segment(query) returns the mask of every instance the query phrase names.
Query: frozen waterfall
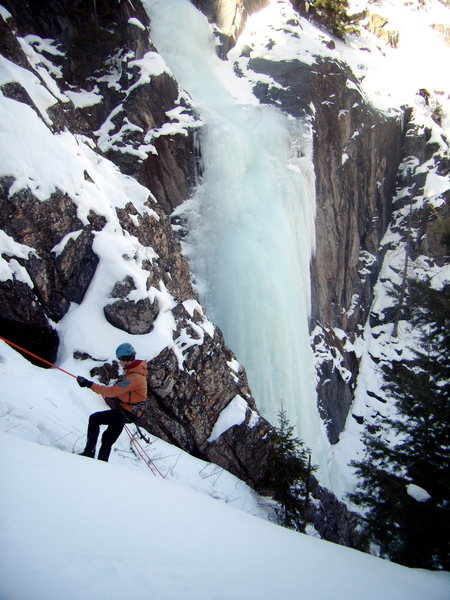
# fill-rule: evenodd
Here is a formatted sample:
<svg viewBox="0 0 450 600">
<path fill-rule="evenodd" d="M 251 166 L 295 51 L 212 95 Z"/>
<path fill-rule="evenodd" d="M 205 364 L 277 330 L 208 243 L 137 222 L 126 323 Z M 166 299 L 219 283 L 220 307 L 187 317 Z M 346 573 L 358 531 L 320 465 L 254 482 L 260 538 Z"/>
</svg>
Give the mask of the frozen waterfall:
<svg viewBox="0 0 450 600">
<path fill-rule="evenodd" d="M 310 304 L 310 258 L 313 251 L 315 201 L 311 133 L 304 123 L 288 117 L 276 108 L 260 105 L 252 94 L 249 82 L 233 73 L 232 63 L 217 58 L 213 36 L 206 18 L 187 0 L 144 0 L 151 19 L 152 40 L 182 87 L 188 91 L 203 122 L 200 140 L 204 165 L 202 180 L 194 197 L 180 208 L 189 222 L 186 251 L 202 302 L 210 318 L 221 327 L 228 345 L 246 369 L 253 394 L 263 415 L 274 424 L 282 406 L 300 438 L 312 449 L 313 461 L 320 466 L 321 479 L 326 478 L 327 447 L 326 435 L 316 407 L 315 374 L 308 330 L 308 316 Z"/>
</svg>

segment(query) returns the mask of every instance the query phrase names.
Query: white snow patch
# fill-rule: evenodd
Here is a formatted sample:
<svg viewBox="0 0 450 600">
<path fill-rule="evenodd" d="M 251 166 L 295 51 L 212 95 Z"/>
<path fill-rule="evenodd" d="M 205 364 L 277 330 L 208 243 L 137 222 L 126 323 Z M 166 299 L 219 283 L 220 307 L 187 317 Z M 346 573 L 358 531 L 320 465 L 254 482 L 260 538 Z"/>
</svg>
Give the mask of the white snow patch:
<svg viewBox="0 0 450 600">
<path fill-rule="evenodd" d="M 207 441 L 211 443 L 215 441 L 225 432 L 233 426 L 242 424 L 245 420 L 247 411 L 249 407 L 247 403 L 240 395 L 236 395 L 230 402 L 221 412 L 215 424 Z"/>
<path fill-rule="evenodd" d="M 406 487 L 408 495 L 414 499 L 418 502 L 428 502 L 432 497 L 426 490 L 421 487 L 414 484 L 408 484 Z"/>
<path fill-rule="evenodd" d="M 80 230 L 72 232 L 71 232 L 65 235 L 59 243 L 52 248 L 52 252 L 56 254 L 55 255 L 57 258 L 64 250 L 66 246 L 69 241 L 75 241 L 80 236 L 83 231 L 84 230 Z"/>
<path fill-rule="evenodd" d="M 0 86 L 10 83 L 17 82 L 23 87 L 28 94 L 35 105 L 44 121 L 51 126 L 51 120 L 46 111 L 57 102 L 57 98 L 48 91 L 41 83 L 40 79 L 27 69 L 19 66 L 0 55 Z M 5 115 L 1 116 L 2 125 L 8 130 L 8 117 Z M 29 119 L 26 119 L 21 122 L 21 129 L 16 128 L 18 124 L 14 124 L 16 133 L 20 131 Z M 32 130 L 29 134 L 31 138 L 35 138 Z M 25 108 L 32 110 L 28 106 L 22 105 Z M 10 99 L 10 103 L 15 102 Z M 22 109 L 22 113 L 26 112 Z"/>
<path fill-rule="evenodd" d="M 19 258 L 28 260 L 30 255 L 38 256 L 34 249 L 24 244 L 19 244 L 2 230 L 0 230 L 0 281 L 16 280 L 26 284 L 33 288 L 33 284 L 25 268 L 14 258 Z M 15 257 L 8 261 L 2 256 Z"/>
<path fill-rule="evenodd" d="M 114 600 L 148 598 L 163 600 L 272 600 L 281 598 L 292 600 L 362 600 L 447 600 L 449 587 L 449 574 L 409 569 L 365 554 L 280 527 L 235 509 L 233 500 L 240 493 L 230 480 L 220 501 L 199 491 L 154 476 L 146 469 L 131 468 L 125 462 L 108 464 L 63 452 L 0 433 L 0 473 L 2 481 L 0 539 L 4 551 L 0 565 L 1 594 L 3 598 L 44 598 L 48 600 Z M 205 487 L 212 479 L 219 487 L 223 477 L 205 465 L 195 480 Z"/>
<path fill-rule="evenodd" d="M 6 22 L 13 17 L 12 16 L 10 12 L 4 7 L 1 4 L 0 6 L 0 15 L 5 22 Z"/>
<path fill-rule="evenodd" d="M 149 51 L 140 59 L 133 60 L 128 63 L 129 68 L 138 67 L 140 74 L 138 81 L 127 90 L 127 94 L 129 95 L 133 89 L 139 86 L 150 82 L 152 77 L 160 75 L 167 71 L 167 67 L 162 57 L 157 52 Z"/>
<path fill-rule="evenodd" d="M 183 306 L 191 317 L 193 317 L 195 311 L 201 316 L 202 320 L 201 326 L 204 330 L 211 338 L 214 337 L 214 332 L 215 328 L 213 324 L 207 319 L 200 304 L 194 299 L 190 299 L 183 302 Z"/>
<path fill-rule="evenodd" d="M 146 27 L 142 24 L 140 20 L 135 17 L 132 17 L 128 19 L 128 23 L 137 27 L 144 31 L 146 30 Z"/>
<path fill-rule="evenodd" d="M 63 103 L 68 102 L 68 99 L 60 90 L 56 80 L 62 78 L 62 67 L 53 63 L 42 52 L 57 56 L 63 56 L 63 53 L 56 48 L 53 40 L 43 39 L 34 35 L 29 35 L 23 38 L 17 37 L 23 51 L 27 57 L 29 63 L 45 84 L 52 95 L 58 100 Z"/>
<path fill-rule="evenodd" d="M 232 360 L 227 362 L 228 365 L 236 374 L 239 373 L 240 367 L 240 363 L 235 359 Z"/>
<path fill-rule="evenodd" d="M 445 200 L 443 194 L 450 189 L 450 180 L 448 176 L 442 176 L 433 171 L 432 171 L 427 174 L 424 190 L 424 195 L 428 202 L 429 202 L 436 208 L 445 204 Z"/>
<path fill-rule="evenodd" d="M 81 90 L 77 91 L 65 90 L 64 93 L 72 102 L 76 108 L 84 108 L 98 104 L 102 102 L 103 98 L 98 92 L 97 86 L 94 91 Z"/>
</svg>

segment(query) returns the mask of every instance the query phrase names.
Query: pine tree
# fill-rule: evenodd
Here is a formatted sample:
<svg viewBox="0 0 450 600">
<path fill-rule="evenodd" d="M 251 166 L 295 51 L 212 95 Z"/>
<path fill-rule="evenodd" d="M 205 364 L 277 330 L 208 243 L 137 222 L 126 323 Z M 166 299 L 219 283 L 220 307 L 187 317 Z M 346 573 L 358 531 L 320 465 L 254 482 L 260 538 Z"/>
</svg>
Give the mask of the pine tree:
<svg viewBox="0 0 450 600">
<path fill-rule="evenodd" d="M 312 0 L 308 3 L 311 10 L 318 16 L 320 21 L 324 22 L 337 37 L 343 38 L 345 34 L 356 33 L 358 29 L 356 25 L 359 17 L 348 15 L 349 4 L 347 0 Z"/>
<path fill-rule="evenodd" d="M 305 511 L 308 503 L 309 491 L 309 475 L 317 468 L 311 465 L 310 452 L 299 439 L 294 436 L 293 429 L 289 424 L 285 411 L 281 410 L 278 416 L 279 424 L 275 429 L 276 441 L 270 457 L 271 485 L 274 491 L 273 497 L 279 504 L 281 508 L 280 515 L 280 524 L 298 531 L 304 531 L 306 524 Z"/>
<path fill-rule="evenodd" d="M 365 516 L 367 533 L 379 546 L 381 554 L 399 563 L 413 567 L 450 569 L 450 401 L 450 284 L 438 291 L 425 283 L 409 282 L 410 319 L 422 334 L 421 341 L 413 360 L 394 363 L 385 368 L 386 389 L 395 402 L 396 416 L 385 420 L 379 432 L 365 434 L 366 460 L 352 463 L 361 481 L 361 485 L 349 498 L 366 509 Z M 413 491 L 412 484 L 426 491 L 430 497 L 418 500 Z M 395 442 L 388 441 L 388 432 L 395 433 Z"/>
</svg>

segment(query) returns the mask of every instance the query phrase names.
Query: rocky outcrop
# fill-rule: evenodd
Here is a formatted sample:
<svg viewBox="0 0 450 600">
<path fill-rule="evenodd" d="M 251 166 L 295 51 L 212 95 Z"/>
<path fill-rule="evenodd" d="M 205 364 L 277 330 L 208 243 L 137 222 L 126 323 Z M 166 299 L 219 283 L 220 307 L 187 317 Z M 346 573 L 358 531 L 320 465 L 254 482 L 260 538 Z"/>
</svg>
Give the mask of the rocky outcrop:
<svg viewBox="0 0 450 600">
<path fill-rule="evenodd" d="M 262 102 L 274 104 L 293 116 L 311 119 L 314 130 L 314 159 L 316 178 L 316 250 L 311 269 L 312 301 L 311 328 L 314 348 L 319 361 L 318 381 L 319 407 L 332 443 L 337 441 L 345 423 L 352 400 L 358 367 L 358 363 L 351 343 L 367 318 L 374 284 L 381 264 L 377 249 L 391 215 L 391 199 L 395 186 L 395 178 L 402 155 L 402 144 L 405 115 L 386 116 L 368 104 L 349 68 L 339 61 L 318 58 L 313 67 L 298 60 L 276 62 L 260 58 L 250 58 L 248 68 L 259 74 L 268 75 L 277 84 L 257 83 L 253 90 Z"/>
<path fill-rule="evenodd" d="M 164 65 L 161 58 L 154 68 L 160 71 L 151 84 L 142 85 L 143 72 L 157 56 L 149 38 L 147 14 L 139 1 L 136 6 L 118 1 L 110 2 L 97 2 L 92 7 L 61 0 L 30 1 L 26 7 L 7 0 L 3 3 L 13 16 L 13 28 L 19 36 L 33 35 L 54 40 L 62 51 L 51 55 L 52 65 L 60 71 L 60 82 L 71 96 L 72 101 L 59 103 L 50 109 L 54 126 L 61 129 L 67 127 L 74 133 L 90 135 L 94 132 L 99 151 L 118 165 L 123 172 L 134 177 L 144 185 L 150 187 L 164 211 L 169 213 L 187 197 L 194 182 L 195 156 L 193 140 L 194 129 L 179 127 L 177 133 L 162 135 L 161 129 L 166 123 L 176 124 L 181 115 L 185 123 L 187 114 L 193 115 L 192 110 L 179 95 L 180 91 L 174 79 L 164 71 Z M 22 49 L 10 30 L 11 24 L 2 23 L 5 56 L 12 56 L 17 64 L 28 65 Z M 85 107 L 76 97 L 80 91 L 94 93 L 98 99 Z M 170 118 L 165 113 L 176 110 Z M 34 50 L 40 53 L 37 41 Z M 45 50 L 40 56 L 46 60 Z"/>
<path fill-rule="evenodd" d="M 173 351 L 166 349 L 149 363 L 149 396 L 144 415 L 139 424 L 155 435 L 187 451 L 192 455 L 218 464 L 256 488 L 265 475 L 265 469 L 272 444 L 273 432 L 271 425 L 259 415 L 249 389 L 245 371 L 241 368 L 237 373 L 227 364 L 235 358 L 226 348 L 221 331 L 215 328 L 211 336 L 202 329 L 204 318 L 200 310 L 195 310 L 191 315 L 180 304 L 176 310 L 178 326 L 176 339 L 191 344 L 182 369 Z M 223 432 L 216 440 L 211 434 L 220 414 L 237 398 L 241 399 L 243 408 L 241 422 Z M 93 369 L 91 375 L 98 375 L 102 383 L 109 383 L 118 376 L 118 364 L 114 363 Z"/>
<path fill-rule="evenodd" d="M 440 137 L 439 111 L 435 116 L 435 124 L 431 119 L 426 125 L 413 113 L 406 128 L 403 146 L 403 157 L 396 183 L 397 190 L 393 205 L 394 213 L 390 228 L 397 236 L 396 240 L 385 244 L 384 251 L 388 251 L 390 247 L 395 248 L 400 241 L 406 244 L 406 260 L 413 262 L 420 258 L 428 263 L 431 272 L 433 266 L 445 266 L 449 261 L 448 249 L 443 242 L 443 236 L 450 226 L 450 212 L 449 208 L 450 192 L 450 183 L 448 177 L 450 169 L 449 141 Z M 436 183 L 427 190 L 427 177 L 430 172 L 435 174 L 435 181 L 440 180 L 440 186 Z M 393 315 L 386 314 L 386 321 L 392 320 Z M 421 90 L 427 101 L 428 95 Z"/>
<path fill-rule="evenodd" d="M 368 19 L 367 28 L 378 37 L 391 47 L 397 48 L 399 41 L 399 31 L 390 27 L 389 20 L 384 16 L 372 11 L 368 11 Z"/>
<path fill-rule="evenodd" d="M 93 233 L 101 228 L 102 220 L 93 214 L 90 224 L 81 231 L 82 224 L 77 217 L 75 207 L 68 197 L 57 191 L 44 203 L 34 197 L 30 190 L 26 190 L 10 195 L 9 190 L 15 178 L 0 178 L 0 228 L 14 245 L 19 244 L 23 249 L 12 249 L 8 264 L 17 260 L 22 276 L 16 271 L 14 278 L 0 282 L 0 300 L 3 335 L 8 338 L 51 361 L 55 361 L 58 344 L 58 337 L 48 321 L 59 321 L 68 309 L 71 302 L 81 302 L 93 276 L 99 259 L 92 250 Z M 68 243 L 64 252 L 56 256 L 53 250 L 65 236 L 79 229 L 80 235 Z"/>
<path fill-rule="evenodd" d="M 68 175 L 69 183 L 55 176 L 47 192 L 18 167 L 0 179 L 0 226 L 3 245 L 0 287 L 1 331 L 5 337 L 54 362 L 59 342 L 56 327 L 72 305 L 80 305 L 86 298 L 103 260 L 98 240 L 124 240 L 129 245 L 115 256 L 119 269 L 109 271 L 103 314 L 110 325 L 128 334 L 145 335 L 152 331 L 162 314 L 173 323 L 172 342 L 150 362 L 148 414 L 142 424 L 151 432 L 199 457 L 221 465 L 255 487 L 264 475 L 272 442 L 272 426 L 258 415 L 243 369 L 239 369 L 219 330 L 207 321 L 192 289 L 189 270 L 167 216 L 177 204 L 187 198 L 194 182 L 196 157 L 194 138 L 198 124 L 188 98 L 177 85 L 149 41 L 148 20 L 140 3 L 100 2 L 88 5 L 61 0 L 53 2 L 3 3 L 11 15 L 0 18 L 2 50 L 10 68 L 10 80 L 3 81 L 2 92 L 15 106 L 27 106 L 27 123 L 43 122 L 42 133 L 50 145 L 62 135 L 79 151 L 72 154 L 74 162 L 84 153 L 85 172 Z M 211 433 L 223 410 L 237 397 L 243 417 L 211 439 Z M 99 363 L 90 372 L 108 382 L 117 372 L 117 365 L 103 366 L 80 347 L 73 350 L 75 358 Z M 93 197 L 102 202 L 109 192 L 113 198 L 118 192 L 121 200 L 110 206 L 97 206 Z M 119 192 L 96 170 L 100 164 L 121 188 Z M 122 272 L 140 273 L 138 279 L 132 275 L 118 276 Z M 142 189 L 135 181 L 148 188 L 144 199 Z M 50 182 L 52 169 L 44 170 Z M 106 237 L 113 232 L 120 238 Z M 116 174 L 111 163 L 120 169 Z"/>
<path fill-rule="evenodd" d="M 336 497 L 328 490 L 320 485 L 313 475 L 310 479 L 310 500 L 306 507 L 305 514 L 306 520 L 311 523 L 322 539 L 362 551 L 369 551 L 368 541 L 361 533 L 359 518 L 356 514 L 351 512 L 343 502 L 338 501 Z"/>
<path fill-rule="evenodd" d="M 372 300 L 372 292 L 381 264 L 378 248 L 387 226 L 391 212 L 391 202 L 398 167 L 402 157 L 404 115 L 388 117 L 367 106 L 354 81 L 333 66 L 332 70 L 335 82 L 340 80 L 340 85 L 322 89 L 325 93 L 315 105 L 316 139 L 315 149 L 317 214 L 316 221 L 316 253 L 312 263 L 312 328 L 339 330 L 336 337 L 340 338 L 340 331 L 345 331 L 345 336 L 336 343 L 327 344 L 330 351 L 336 354 L 343 368 L 335 368 L 335 358 L 323 362 L 319 388 L 319 406 L 327 423 L 330 442 L 336 442 L 345 424 L 356 380 L 358 364 L 352 347 L 347 349 L 347 340 L 354 342 L 367 318 Z M 333 81 L 327 77 L 324 81 Z"/>
<path fill-rule="evenodd" d="M 226 37 L 227 39 L 221 50 L 225 53 L 232 46 L 243 29 L 248 16 L 254 12 L 262 8 L 268 4 L 270 0 L 193 0 L 193 4 L 205 14 L 210 22 L 216 24 Z"/>
</svg>

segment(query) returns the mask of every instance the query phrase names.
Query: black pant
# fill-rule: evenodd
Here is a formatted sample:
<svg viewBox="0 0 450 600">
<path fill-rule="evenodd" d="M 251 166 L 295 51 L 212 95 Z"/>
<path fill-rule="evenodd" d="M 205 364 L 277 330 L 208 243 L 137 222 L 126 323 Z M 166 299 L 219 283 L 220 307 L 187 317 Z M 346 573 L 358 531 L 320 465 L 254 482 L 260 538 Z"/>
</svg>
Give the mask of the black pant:
<svg viewBox="0 0 450 600">
<path fill-rule="evenodd" d="M 91 456 L 95 456 L 95 451 L 100 430 L 100 425 L 108 425 L 101 438 L 101 445 L 98 457 L 99 460 L 108 461 L 112 446 L 120 435 L 125 424 L 133 421 L 133 415 L 128 414 L 117 408 L 109 410 L 94 413 L 90 416 L 87 434 L 87 440 L 85 452 Z"/>
</svg>

